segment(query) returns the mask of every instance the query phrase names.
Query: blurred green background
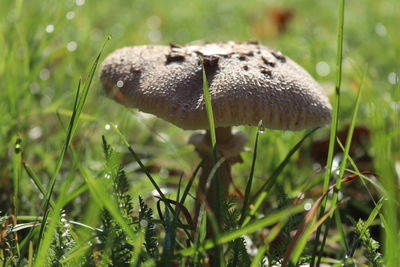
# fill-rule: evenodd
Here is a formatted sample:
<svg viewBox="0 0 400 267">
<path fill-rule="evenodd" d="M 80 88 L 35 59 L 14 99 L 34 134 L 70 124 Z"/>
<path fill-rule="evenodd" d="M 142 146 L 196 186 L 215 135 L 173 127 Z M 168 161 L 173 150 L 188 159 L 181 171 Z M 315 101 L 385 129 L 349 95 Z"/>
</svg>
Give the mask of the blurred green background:
<svg viewBox="0 0 400 267">
<path fill-rule="evenodd" d="M 12 159 L 14 143 L 17 136 L 22 138 L 23 159 L 36 171 L 46 185 L 54 170 L 66 133 L 63 127 L 69 120 L 79 78 L 84 78 L 107 36 L 112 36 L 112 40 L 108 42 L 102 57 L 119 47 L 146 44 L 185 44 L 197 40 L 212 41 L 237 41 L 258 40 L 263 44 L 279 50 L 296 61 L 310 72 L 332 98 L 334 89 L 337 39 L 337 1 L 302 0 L 283 1 L 195 0 L 133 0 L 95 1 L 1 0 L 0 43 L 0 210 L 4 213 L 10 211 L 12 190 Z M 397 185 L 400 171 L 400 137 L 399 122 L 400 96 L 399 81 L 400 69 L 399 0 L 365 1 L 346 1 L 344 36 L 343 75 L 339 128 L 344 130 L 350 119 L 363 73 L 367 68 L 367 74 L 363 84 L 360 110 L 357 126 L 368 134 L 359 136 L 359 145 L 354 148 L 354 159 L 365 158 L 359 170 L 372 170 L 387 178 L 387 185 Z M 100 135 L 105 135 L 111 144 L 125 153 L 118 136 L 106 125 L 116 123 L 162 186 L 174 189 L 182 171 L 185 179 L 189 177 L 199 161 L 194 149 L 185 143 L 190 133 L 149 115 L 125 108 L 104 96 L 97 75 L 92 87 L 73 143 L 82 163 L 95 173 L 101 171 L 104 161 Z M 293 197 L 323 181 L 320 169 L 326 149 L 314 140 L 322 142 L 328 137 L 329 126 L 317 132 L 304 146 L 281 176 L 276 195 L 269 198 L 271 203 L 283 193 Z M 263 182 L 305 132 L 266 131 L 260 138 L 259 153 L 255 174 L 255 184 Z M 133 195 L 151 196 L 152 187 L 127 153 L 124 160 Z M 24 173 L 20 199 L 26 204 L 21 207 L 21 214 L 37 215 L 42 197 Z M 243 152 L 244 163 L 234 166 L 234 182 L 242 189 L 249 172 L 252 152 Z M 75 178 L 71 190 L 83 183 L 71 159 L 67 156 L 55 187 L 67 177 Z M 81 218 L 88 194 L 84 193 L 71 203 L 68 211 L 71 216 L 90 224 L 90 218 Z M 252 127 L 238 127 L 249 134 L 249 148 L 253 146 L 256 129 Z M 323 156 L 314 154 L 313 149 L 321 152 Z"/>
</svg>

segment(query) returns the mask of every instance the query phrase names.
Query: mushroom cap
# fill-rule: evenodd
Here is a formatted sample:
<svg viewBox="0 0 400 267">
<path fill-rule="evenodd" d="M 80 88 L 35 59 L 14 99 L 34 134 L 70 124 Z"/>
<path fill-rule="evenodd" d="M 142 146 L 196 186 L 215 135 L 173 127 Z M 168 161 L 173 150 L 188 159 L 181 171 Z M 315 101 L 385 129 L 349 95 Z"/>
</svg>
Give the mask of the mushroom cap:
<svg viewBox="0 0 400 267">
<path fill-rule="evenodd" d="M 121 48 L 109 55 L 102 64 L 101 79 L 104 89 L 120 103 L 160 117 L 184 129 L 208 129 L 208 122 L 204 103 L 202 69 L 200 58 L 202 57 L 207 77 L 216 127 L 226 127 L 240 125 L 257 125 L 261 119 L 264 126 L 272 129 L 295 130 L 326 125 L 331 121 L 331 106 L 327 97 L 316 81 L 301 67 L 289 58 L 279 52 L 253 42 L 245 43 L 225 42 L 200 45 L 174 46 L 137 46 Z"/>
</svg>

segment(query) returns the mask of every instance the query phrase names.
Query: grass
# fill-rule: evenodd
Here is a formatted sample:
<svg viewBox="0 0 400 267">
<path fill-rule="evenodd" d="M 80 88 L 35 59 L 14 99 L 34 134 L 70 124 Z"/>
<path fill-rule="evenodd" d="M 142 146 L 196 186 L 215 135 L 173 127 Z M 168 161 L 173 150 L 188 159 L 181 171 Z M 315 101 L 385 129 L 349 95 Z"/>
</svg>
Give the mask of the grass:
<svg viewBox="0 0 400 267">
<path fill-rule="evenodd" d="M 345 265 L 399 266 L 399 223 L 400 101 L 399 74 L 400 37 L 397 28 L 400 5 L 396 0 L 374 1 L 247 1 L 176 0 L 173 5 L 166 1 L 115 1 L 111 2 L 81 1 L 17 1 L 2 2 L 0 29 L 0 111 L 2 115 L 0 126 L 0 260 L 4 266 L 37 266 L 130 264 L 135 266 L 206 265 L 207 251 L 217 246 L 221 249 L 220 265 L 241 266 L 257 266 L 266 260 L 272 265 L 281 262 Z M 200 39 L 211 41 L 236 40 L 255 40 L 280 50 L 298 62 L 316 78 L 328 93 L 334 106 L 334 119 L 331 127 L 298 132 L 267 130 L 263 134 L 255 127 L 241 127 L 250 137 L 251 151 L 242 153 L 244 162 L 233 169 L 234 183 L 246 196 L 220 203 L 218 218 L 225 221 L 226 229 L 214 239 L 206 239 L 206 219 L 201 220 L 196 232 L 190 218 L 201 161 L 186 142 L 189 133 L 154 117 L 123 108 L 101 93 L 96 67 L 108 52 L 125 45 L 185 43 Z M 321 209 L 306 211 L 333 183 L 337 188 L 321 200 Z M 289 257 L 285 258 L 290 239 L 298 232 L 299 237 Z M 286 30 L 282 30 L 278 14 L 291 14 Z M 100 56 L 99 51 L 108 35 L 112 36 Z M 309 218 L 308 228 L 300 228 L 304 218 Z M 340 183 L 345 177 L 355 177 L 352 182 Z M 348 133 L 337 142 L 341 132 Z M 364 171 L 375 173 L 375 178 Z"/>
</svg>

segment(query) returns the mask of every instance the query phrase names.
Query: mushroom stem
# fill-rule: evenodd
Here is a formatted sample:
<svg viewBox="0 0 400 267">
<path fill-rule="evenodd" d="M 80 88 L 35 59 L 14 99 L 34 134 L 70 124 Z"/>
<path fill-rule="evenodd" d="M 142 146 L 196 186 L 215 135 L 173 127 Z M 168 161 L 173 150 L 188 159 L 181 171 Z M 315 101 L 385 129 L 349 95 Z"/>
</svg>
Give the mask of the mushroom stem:
<svg viewBox="0 0 400 267">
<path fill-rule="evenodd" d="M 215 163 L 212 154 L 212 149 L 208 153 L 200 152 L 198 149 L 198 152 L 202 158 L 205 158 L 203 169 L 200 176 L 199 185 L 197 191 L 197 196 L 198 200 L 195 207 L 195 219 L 198 220 L 201 205 L 205 200 L 205 207 L 214 217 L 217 223 L 218 231 L 220 231 L 223 226 L 217 206 L 221 207 L 222 203 L 222 200 L 226 199 L 228 194 L 231 177 L 231 164 L 226 160 L 223 161 L 216 171 L 218 172 L 214 177 L 210 177 L 210 173 L 212 172 Z M 217 150 L 219 144 L 227 143 L 232 136 L 230 127 L 228 128 L 216 128 L 217 146 Z M 211 220 L 208 220 L 207 227 L 207 237 L 211 237 L 214 236 L 215 230 L 212 225 Z M 210 133 L 208 130 L 205 137 L 210 141 Z M 218 161 L 220 157 L 218 154 Z"/>
<path fill-rule="evenodd" d="M 229 191 L 229 186 L 232 179 L 231 174 L 231 165 L 237 162 L 241 162 L 240 152 L 242 151 L 246 138 L 243 133 L 233 135 L 231 131 L 231 127 L 219 127 L 214 130 L 216 130 L 218 156 L 226 158 L 217 169 L 218 175 L 217 174 L 218 180 L 210 183 L 209 184 L 210 174 L 214 167 L 214 163 L 212 155 L 212 151 L 210 141 L 210 132 L 201 135 L 199 134 L 192 136 L 189 142 L 195 145 L 197 151 L 201 158 L 205 158 L 203 169 L 201 174 L 197 191 L 197 200 L 195 207 L 195 219 L 198 220 L 201 203 L 205 202 L 207 209 L 214 214 L 220 230 L 222 227 L 222 220 L 219 218 L 220 214 L 216 214 L 217 208 L 216 210 L 217 205 L 221 205 L 228 195 Z M 209 223 L 208 231 L 208 235 L 212 236 L 214 232 Z M 218 194 L 221 199 L 217 199 L 217 193 Z M 220 192 L 217 192 L 218 187 Z"/>
</svg>

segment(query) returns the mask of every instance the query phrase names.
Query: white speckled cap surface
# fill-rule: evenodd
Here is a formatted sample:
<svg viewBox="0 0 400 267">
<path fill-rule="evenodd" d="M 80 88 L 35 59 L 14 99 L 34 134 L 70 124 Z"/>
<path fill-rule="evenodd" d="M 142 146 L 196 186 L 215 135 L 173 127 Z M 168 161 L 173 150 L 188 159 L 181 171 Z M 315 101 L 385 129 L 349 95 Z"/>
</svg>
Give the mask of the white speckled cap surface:
<svg viewBox="0 0 400 267">
<path fill-rule="evenodd" d="M 223 127 L 241 125 L 257 125 L 261 119 L 265 127 L 275 129 L 294 130 L 327 125 L 331 119 L 331 106 L 327 97 L 320 86 L 303 68 L 287 57 L 278 52 L 256 43 L 245 43 L 227 42 L 201 45 L 175 46 L 142 46 L 126 47 L 115 51 L 104 60 L 101 72 L 101 80 L 104 88 L 113 98 L 127 106 L 136 108 L 144 112 L 151 113 L 184 129 L 207 129 L 208 125 L 203 96 L 202 68 L 199 60 L 200 56 L 204 58 L 204 67 L 206 71 L 213 108 L 216 127 Z"/>
</svg>

